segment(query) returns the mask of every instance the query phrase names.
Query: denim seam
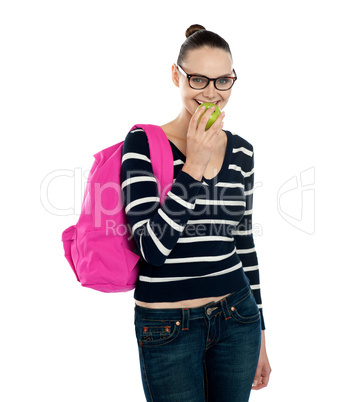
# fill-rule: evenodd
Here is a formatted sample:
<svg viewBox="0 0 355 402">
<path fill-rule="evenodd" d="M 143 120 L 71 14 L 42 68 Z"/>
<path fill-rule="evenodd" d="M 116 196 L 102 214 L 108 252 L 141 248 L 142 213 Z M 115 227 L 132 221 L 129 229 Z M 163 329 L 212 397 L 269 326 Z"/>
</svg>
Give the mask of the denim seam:
<svg viewBox="0 0 355 402">
<path fill-rule="evenodd" d="M 222 316 L 222 312 L 221 312 L 216 316 L 216 320 L 218 316 L 218 332 L 217 337 L 215 342 L 218 343 L 220 339 L 220 321 Z M 217 331 L 217 327 L 216 325 L 216 329 Z"/>
<path fill-rule="evenodd" d="M 171 336 L 166 339 L 166 342 L 161 342 L 165 340 L 149 341 L 148 342 L 150 343 L 143 343 L 143 341 L 140 342 L 142 342 L 141 345 L 143 347 L 159 347 L 170 343 L 176 339 L 179 336 L 180 332 L 179 328 L 177 328 L 176 325 L 172 333 L 171 332 Z M 176 331 L 176 336 L 175 334 Z"/>
<path fill-rule="evenodd" d="M 188 308 L 183 308 L 182 315 L 182 330 L 189 330 L 189 321 L 190 309 Z"/>
<path fill-rule="evenodd" d="M 250 296 L 251 293 L 252 295 L 251 290 L 249 290 L 249 291 L 245 297 L 240 300 L 235 304 L 233 305 L 236 306 L 242 302 Z"/>
<path fill-rule="evenodd" d="M 260 319 L 260 313 L 256 314 L 256 315 L 249 318 L 248 317 L 244 317 L 238 313 L 237 308 L 238 305 L 245 300 L 251 295 L 253 296 L 251 289 L 250 290 L 246 296 L 233 305 L 232 306 L 232 307 L 236 307 L 235 311 L 233 312 L 238 316 L 236 317 L 232 315 L 235 320 L 240 323 L 245 324 L 256 322 Z M 241 319 L 239 321 L 237 318 L 237 317 Z M 244 322 L 241 320 L 245 320 Z"/>
<path fill-rule="evenodd" d="M 241 321 L 239 320 L 235 317 L 233 317 L 238 323 L 243 324 L 250 324 L 256 322 L 260 320 L 260 316 L 259 315 L 258 319 L 254 320 L 249 320 L 248 318 L 248 321 Z M 246 318 L 243 319 L 247 320 Z"/>
<path fill-rule="evenodd" d="M 205 350 L 203 361 L 204 373 L 203 377 L 204 383 L 204 389 L 206 402 L 208 401 L 208 379 L 207 375 L 206 360 L 206 352 Z"/>
<path fill-rule="evenodd" d="M 144 373 L 145 378 L 147 385 L 147 386 L 151 400 L 151 402 L 153 402 L 153 400 L 150 388 L 147 374 L 145 364 L 144 354 L 142 349 L 143 345 L 142 344 L 142 340 L 140 343 L 140 351 L 142 358 Z"/>
</svg>

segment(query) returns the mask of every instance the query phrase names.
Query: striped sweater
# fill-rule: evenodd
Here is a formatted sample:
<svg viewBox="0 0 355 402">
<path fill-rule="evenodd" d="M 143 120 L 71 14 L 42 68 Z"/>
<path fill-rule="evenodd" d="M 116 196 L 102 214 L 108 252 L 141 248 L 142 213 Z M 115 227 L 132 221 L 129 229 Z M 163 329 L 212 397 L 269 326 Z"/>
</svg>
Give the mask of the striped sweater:
<svg viewBox="0 0 355 402">
<path fill-rule="evenodd" d="M 121 173 L 121 185 L 123 200 L 129 228 L 139 249 L 141 257 L 140 261 L 139 275 L 134 295 L 135 299 L 144 302 L 168 302 L 207 297 L 215 297 L 238 291 L 249 284 L 260 310 L 262 329 L 265 329 L 261 300 L 257 254 L 255 248 L 252 231 L 252 217 L 254 174 L 254 159 L 253 146 L 240 136 L 227 131 L 227 146 L 222 168 L 214 178 L 197 180 L 181 169 L 187 158 L 170 140 L 174 161 L 174 183 L 161 207 L 157 183 L 153 173 L 147 137 L 142 128 L 128 132 L 124 142 Z"/>
</svg>

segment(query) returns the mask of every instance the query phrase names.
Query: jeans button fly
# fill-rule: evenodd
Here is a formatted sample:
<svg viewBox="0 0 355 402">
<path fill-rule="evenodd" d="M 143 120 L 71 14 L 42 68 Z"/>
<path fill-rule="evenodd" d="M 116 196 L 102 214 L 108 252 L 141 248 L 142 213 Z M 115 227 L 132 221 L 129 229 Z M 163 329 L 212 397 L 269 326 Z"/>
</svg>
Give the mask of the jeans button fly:
<svg viewBox="0 0 355 402">
<path fill-rule="evenodd" d="M 206 315 L 210 315 L 212 311 L 211 308 L 208 308 L 206 312 L 208 314 Z"/>
</svg>

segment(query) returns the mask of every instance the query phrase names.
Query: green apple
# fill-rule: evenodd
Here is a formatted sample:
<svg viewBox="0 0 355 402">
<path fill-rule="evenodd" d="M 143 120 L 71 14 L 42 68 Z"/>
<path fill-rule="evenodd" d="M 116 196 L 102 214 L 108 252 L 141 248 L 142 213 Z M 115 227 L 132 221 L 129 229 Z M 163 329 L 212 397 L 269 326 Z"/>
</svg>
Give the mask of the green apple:
<svg viewBox="0 0 355 402">
<path fill-rule="evenodd" d="M 206 102 L 208 103 L 203 103 L 197 108 L 201 108 L 203 106 L 207 107 L 206 108 L 206 110 L 201 117 L 198 122 L 199 123 L 202 117 L 207 110 L 211 107 L 215 107 L 215 111 L 213 112 L 206 125 L 206 126 L 205 130 L 207 131 L 217 119 L 221 112 L 217 105 L 216 105 L 213 103 Z"/>
</svg>

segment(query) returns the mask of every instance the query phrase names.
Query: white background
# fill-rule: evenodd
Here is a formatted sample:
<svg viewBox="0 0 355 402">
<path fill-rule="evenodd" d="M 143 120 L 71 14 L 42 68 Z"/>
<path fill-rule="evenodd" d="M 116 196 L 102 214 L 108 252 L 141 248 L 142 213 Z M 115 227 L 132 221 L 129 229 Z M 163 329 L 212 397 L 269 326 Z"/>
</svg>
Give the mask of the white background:
<svg viewBox="0 0 355 402">
<path fill-rule="evenodd" d="M 231 47 L 238 79 L 226 111 L 225 128 L 237 133 L 253 144 L 255 153 L 254 224 L 260 232 L 255 237 L 260 267 L 268 354 L 273 370 L 268 388 L 252 392 L 251 401 L 290 402 L 322 400 L 354 401 L 351 388 L 354 356 L 353 336 L 354 250 L 354 159 L 353 154 L 355 69 L 353 45 L 354 27 L 350 1 L 177 1 L 126 2 L 99 0 L 101 1 L 3 1 L 0 6 L 1 192 L 1 370 L 0 399 L 5 402 L 144 401 L 133 324 L 133 292 L 122 294 L 105 294 L 80 287 L 64 257 L 61 241 L 62 230 L 77 222 L 86 172 L 90 169 L 94 153 L 123 139 L 135 123 L 163 124 L 175 118 L 180 109 L 180 96 L 170 77 L 170 67 L 175 62 L 187 27 L 196 22 L 226 38 Z"/>
</svg>

